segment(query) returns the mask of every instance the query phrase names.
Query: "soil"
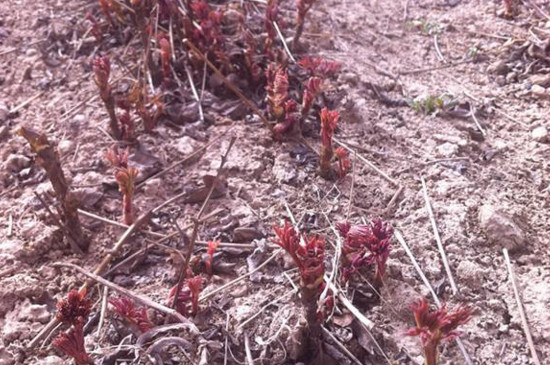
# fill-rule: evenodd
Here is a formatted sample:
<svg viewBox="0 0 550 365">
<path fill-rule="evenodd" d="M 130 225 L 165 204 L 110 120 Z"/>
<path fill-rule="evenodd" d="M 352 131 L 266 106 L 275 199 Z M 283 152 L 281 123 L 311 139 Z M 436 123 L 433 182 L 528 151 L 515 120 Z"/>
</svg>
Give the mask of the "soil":
<svg viewBox="0 0 550 365">
<path fill-rule="evenodd" d="M 342 69 L 324 99 L 331 108 L 341 110 L 342 119 L 335 138 L 352 148 L 353 171 L 343 179 L 328 182 L 317 175 L 317 156 L 301 142 L 275 142 L 266 128 L 248 112 L 229 115 L 222 112 L 234 98 L 213 98 L 205 110 L 213 124 L 161 122 L 151 134 L 139 133 L 139 147 L 129 156 L 145 184 L 136 190 L 135 205 L 141 214 L 184 190 L 192 198 L 174 203 L 153 216 L 148 228 L 162 235 L 175 231 L 174 221 L 188 233 L 204 199 L 204 176 L 215 175 L 232 136 L 237 138 L 225 167 L 225 188 L 209 202 L 198 236 L 199 253 L 204 253 L 204 242 L 215 238 L 238 245 L 221 245 L 215 258 L 214 276 L 205 282 L 204 294 L 248 273 L 273 255 L 272 226 L 293 215 L 301 229 L 337 242 L 330 225 L 347 219 L 355 224 L 378 216 L 388 221 L 401 233 L 438 296 L 450 306 L 467 303 L 475 308 L 472 320 L 461 328 L 461 339 L 474 364 L 533 364 L 502 250 L 508 250 L 537 353 L 543 364 L 550 358 L 550 181 L 548 119 L 550 80 L 547 47 L 550 30 L 550 5 L 540 1 L 523 2 L 513 17 L 503 16 L 501 1 L 449 0 L 324 0 L 315 4 L 304 29 L 302 54 L 313 54 L 342 62 Z M 30 351 L 25 346 L 55 314 L 55 302 L 86 279 L 72 270 L 51 266 L 56 262 L 73 263 L 91 272 L 111 250 L 125 228 L 80 215 L 92 245 L 84 256 L 73 254 L 58 227 L 33 193 L 49 193 L 51 186 L 23 138 L 16 133 L 20 124 L 44 131 L 57 146 L 71 188 L 81 193 L 83 210 L 114 221 L 121 221 L 120 194 L 103 153 L 113 142 L 107 132 L 107 114 L 98 97 L 89 65 L 97 53 L 109 53 L 113 59 L 113 73 L 123 86 L 140 49 L 112 43 L 98 50 L 83 20 L 86 12 L 98 6 L 95 1 L 11 0 L 0 3 L 0 213 L 0 364 L 70 364 L 49 342 Z M 247 364 L 246 346 L 255 364 L 294 364 L 299 356 L 303 325 L 303 309 L 290 281 L 300 281 L 289 259 L 280 255 L 261 269 L 203 301 L 198 315 L 192 319 L 201 332 L 200 341 L 180 328 L 169 333 L 192 341 L 191 349 L 147 345 L 125 348 L 136 336 L 126 339 L 110 314 L 99 332 L 95 323 L 87 324 L 86 346 L 98 364 L 154 363 L 155 355 L 165 364 Z M 324 347 L 333 363 L 355 363 L 334 339 L 364 364 L 421 364 L 420 339 L 403 335 L 414 324 L 409 305 L 418 298 L 431 296 L 401 244 L 395 238 L 379 300 L 357 277 L 345 293 L 374 325 L 371 336 L 338 300 L 335 313 L 325 324 Z M 153 244 L 159 237 L 139 232 L 132 236 L 115 262 L 119 263 L 141 249 L 147 249 L 108 276 L 114 283 L 164 304 L 175 281 L 185 243 L 178 239 L 164 242 L 168 248 Z M 458 291 L 453 292 L 438 249 L 420 181 L 424 178 L 437 227 Z M 465 358 L 453 340 L 443 346 L 440 364 L 467 364 Z M 89 293 L 93 303 L 92 318 L 98 319 L 104 290 L 96 285 Z M 204 146 L 204 151 L 158 178 L 150 176 Z M 164 324 L 159 312 L 148 310 L 154 324 Z M 309 145 L 317 147 L 320 139 L 314 133 L 305 137 Z M 430 96 L 440 108 L 424 113 Z M 328 268 L 334 251 L 330 247 L 327 258 Z M 283 8 L 293 10 L 293 2 L 285 2 Z"/>
</svg>

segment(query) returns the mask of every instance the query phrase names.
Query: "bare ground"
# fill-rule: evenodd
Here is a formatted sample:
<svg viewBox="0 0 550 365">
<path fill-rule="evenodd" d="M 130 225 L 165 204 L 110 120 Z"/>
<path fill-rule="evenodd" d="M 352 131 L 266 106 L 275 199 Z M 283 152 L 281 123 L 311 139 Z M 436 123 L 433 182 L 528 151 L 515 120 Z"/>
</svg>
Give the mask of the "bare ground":
<svg viewBox="0 0 550 365">
<path fill-rule="evenodd" d="M 534 88 L 533 75 L 548 76 L 547 63 L 520 47 L 528 41 L 543 48 L 550 29 L 547 20 L 530 6 L 521 6 L 519 15 L 511 21 L 496 15 L 501 5 L 495 1 L 326 1 L 316 5 L 305 35 L 308 51 L 342 62 L 343 68 L 326 101 L 343 112 L 342 124 L 337 139 L 357 150 L 353 173 L 341 182 L 327 182 L 316 175 L 314 153 L 294 142 L 276 143 L 254 118 L 230 118 L 211 111 L 214 124 L 205 129 L 195 124 L 160 124 L 152 135 L 140 135 L 140 149 L 131 158 L 145 175 L 171 164 L 217 137 L 223 137 L 198 157 L 157 179 L 151 179 L 136 195 L 136 204 L 142 212 L 180 192 L 201 186 L 203 176 L 214 174 L 231 135 L 238 138 L 227 165 L 227 193 L 209 204 L 209 211 L 222 210 L 201 226 L 200 241 L 217 237 L 225 242 L 254 243 L 254 255 L 247 247 L 223 248 L 216 274 L 205 288 L 206 294 L 271 257 L 270 249 L 261 244 L 272 235 L 271 225 L 288 216 L 286 205 L 306 230 L 331 236 L 330 223 L 344 220 L 350 206 L 350 222 L 382 215 L 400 231 L 440 297 L 451 303 L 469 303 L 475 307 L 474 319 L 462 329 L 465 348 L 476 364 L 533 364 L 501 250 L 509 249 L 536 348 L 543 364 L 550 355 L 549 163 L 549 140 L 533 135 L 535 128 L 548 126 L 548 99 Z M 55 350 L 48 345 L 30 354 L 23 348 L 51 317 L 57 299 L 84 280 L 70 271 L 51 268 L 51 262 L 72 262 L 91 271 L 109 251 L 124 229 L 86 218 L 82 220 L 93 238 L 90 252 L 82 257 L 74 255 L 32 192 L 51 189 L 24 140 L 15 133 L 21 123 L 42 129 L 56 142 L 73 187 L 82 190 L 85 210 L 113 220 L 119 220 L 119 195 L 102 153 L 112 142 L 103 130 L 107 115 L 97 99 L 89 65 L 96 48 L 84 35 L 83 15 L 95 2 L 11 1 L 0 5 L 0 151 L 3 163 L 1 172 L 0 315 L 0 364 L 62 364 Z M 268 307 L 248 325 L 238 326 L 271 301 L 293 290 L 282 271 L 291 267 L 279 258 L 257 274 L 210 298 L 195 321 L 206 339 L 210 363 L 224 362 L 225 338 L 229 339 L 228 363 L 244 363 L 244 337 L 249 335 L 252 354 L 257 363 L 292 363 L 294 340 L 300 319 L 299 301 L 293 294 Z M 419 342 L 402 334 L 413 322 L 408 306 L 417 297 L 430 295 L 401 246 L 395 240 L 381 302 L 357 304 L 360 310 L 377 325 L 373 332 L 385 355 L 398 363 L 422 363 Z M 114 282 L 163 303 L 173 283 L 178 256 L 150 244 L 154 238 L 139 233 L 125 248 L 123 258 L 148 245 L 148 253 L 111 277 Z M 388 361 L 345 310 L 325 325 L 362 363 L 382 364 Z M 199 209 L 199 202 L 174 204 L 152 220 L 161 233 L 173 232 L 172 217 L 182 226 L 189 224 Z M 437 247 L 422 192 L 421 178 L 425 179 L 438 227 L 459 292 L 453 296 Z M 109 323 L 100 335 L 94 329 L 85 341 L 97 360 L 114 349 L 122 337 Z M 445 94 L 457 104 L 433 116 L 418 112 L 398 101 Z M 108 52 L 118 59 L 114 67 L 119 76 L 129 67 L 121 56 L 139 51 L 114 45 Z M 442 352 L 442 364 L 467 363 L 452 341 Z M 164 363 L 186 363 L 181 354 L 174 350 Z M 375 172 L 361 158 L 371 161 L 397 185 Z M 99 310 L 100 290 L 93 290 L 94 312 Z M 30 102 L 12 114 L 8 113 L 26 101 Z M 399 185 L 404 189 L 392 202 Z M 134 363 L 148 363 L 145 355 Z M 181 243 L 171 242 L 171 247 L 182 248 Z M 378 98 L 373 86 L 385 96 Z"/>
</svg>

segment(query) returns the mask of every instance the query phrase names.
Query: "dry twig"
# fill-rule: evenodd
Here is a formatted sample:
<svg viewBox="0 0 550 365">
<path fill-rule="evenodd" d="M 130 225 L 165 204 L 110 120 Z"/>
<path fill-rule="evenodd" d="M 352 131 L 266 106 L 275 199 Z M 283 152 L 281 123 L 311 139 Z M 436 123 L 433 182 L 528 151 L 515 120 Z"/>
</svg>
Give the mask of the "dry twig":
<svg viewBox="0 0 550 365">
<path fill-rule="evenodd" d="M 194 220 L 193 232 L 188 246 L 188 250 L 183 264 L 180 271 L 178 281 L 171 308 L 175 308 L 185 279 L 187 274 L 187 271 L 191 257 L 193 253 L 197 237 L 200 220 L 216 187 L 222 174 L 224 165 L 225 165 L 228 156 L 236 140 L 236 137 L 232 137 L 228 147 L 221 159 L 221 162 L 217 172 L 217 175 L 210 188 L 209 192 Z"/>
<path fill-rule="evenodd" d="M 515 277 L 513 269 L 507 249 L 504 247 L 503 252 L 507 267 L 515 298 L 517 303 L 520 316 L 523 328 L 528 344 L 532 356 L 533 362 L 537 365 L 541 365 L 532 337 L 529 327 L 523 304 L 517 283 Z"/>
<path fill-rule="evenodd" d="M 175 317 L 182 323 L 190 324 L 188 325 L 195 333 L 199 333 L 199 332 L 195 325 L 185 317 L 175 310 L 155 302 L 147 297 L 136 294 L 131 291 L 109 281 L 100 276 L 91 273 L 76 265 L 69 263 L 53 263 L 52 267 L 64 267 L 71 268 L 86 276 L 86 277 L 107 287 L 112 290 L 117 292 L 140 303 L 145 306 L 152 308 L 169 316 Z"/>
<path fill-rule="evenodd" d="M 454 280 L 446 254 L 439 234 L 433 211 L 431 205 L 425 181 L 423 177 L 421 177 L 422 186 L 424 199 L 425 199 L 426 208 L 428 212 L 429 218 L 431 222 L 435 238 L 448 278 L 454 295 L 458 294 L 458 289 Z"/>
</svg>

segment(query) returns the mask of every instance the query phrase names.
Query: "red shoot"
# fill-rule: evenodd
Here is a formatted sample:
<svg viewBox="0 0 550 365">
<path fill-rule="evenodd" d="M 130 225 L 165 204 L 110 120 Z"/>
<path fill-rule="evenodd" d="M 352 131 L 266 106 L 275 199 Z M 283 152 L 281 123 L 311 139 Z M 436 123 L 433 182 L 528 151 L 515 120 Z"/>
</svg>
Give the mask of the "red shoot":
<svg viewBox="0 0 550 365">
<path fill-rule="evenodd" d="M 298 65 L 309 70 L 312 74 L 322 78 L 325 78 L 333 76 L 340 70 L 341 64 L 337 62 L 333 61 L 329 61 L 322 58 L 316 57 L 306 57 L 297 62 Z"/>
<path fill-rule="evenodd" d="M 268 112 L 277 120 L 282 118 L 284 114 L 284 105 L 288 97 L 288 90 L 289 84 L 287 71 L 281 66 L 276 67 L 271 63 L 266 70 L 267 85 L 266 83 L 267 98 L 269 105 Z"/>
<path fill-rule="evenodd" d="M 121 151 L 119 150 L 117 145 L 115 145 L 105 153 L 105 157 L 111 164 L 115 169 L 122 169 L 128 167 L 128 160 L 129 150 L 125 149 Z"/>
<path fill-rule="evenodd" d="M 212 270 L 213 256 L 221 241 L 217 240 L 213 240 L 215 241 L 209 241 L 208 243 L 207 254 L 208 256 L 206 262 L 206 268 L 209 275 L 212 275 Z"/>
<path fill-rule="evenodd" d="M 126 141 L 134 141 L 136 137 L 135 132 L 135 126 L 129 113 L 125 111 L 125 113 L 121 115 L 119 119 L 120 123 L 121 131 L 122 135 L 122 139 Z"/>
<path fill-rule="evenodd" d="M 284 107 L 284 112 L 285 118 L 283 121 L 276 124 L 273 129 L 275 139 L 281 139 L 281 135 L 292 131 L 297 124 L 298 116 L 296 112 L 297 108 L 297 104 L 294 100 L 290 99 L 285 102 Z"/>
<path fill-rule="evenodd" d="M 458 327 L 466 323 L 471 319 L 472 309 L 466 306 L 459 306 L 452 312 L 448 313 L 445 304 L 440 308 L 430 311 L 429 305 L 426 299 L 422 298 L 410 306 L 414 314 L 416 326 L 405 333 L 406 335 L 413 336 L 419 336 L 422 342 L 425 358 L 425 365 L 436 365 L 438 358 L 438 347 L 441 342 L 451 340 L 460 335 L 456 331 Z"/>
<path fill-rule="evenodd" d="M 312 6 L 317 0 L 296 0 L 297 12 L 297 16 L 295 34 L 293 40 L 293 47 L 296 47 L 303 32 L 304 25 L 306 16 L 308 12 Z"/>
<path fill-rule="evenodd" d="M 169 86 L 171 78 L 171 55 L 172 51 L 171 48 L 170 43 L 167 38 L 163 35 L 159 42 L 160 48 L 160 54 L 163 76 L 163 83 L 165 87 Z"/>
<path fill-rule="evenodd" d="M 274 23 L 278 21 L 279 8 L 278 7 L 278 0 L 268 0 L 266 7 L 265 14 L 265 18 L 264 23 L 266 28 L 267 34 L 265 41 L 265 51 L 267 56 L 269 60 L 273 60 L 276 58 L 273 52 L 273 44 L 277 36 L 275 27 Z"/>
<path fill-rule="evenodd" d="M 199 275 L 186 279 L 176 302 L 176 310 L 181 314 L 185 316 L 191 315 L 195 315 L 198 313 L 199 305 L 199 300 L 200 294 L 203 288 L 203 277 Z M 175 293 L 177 289 L 177 285 L 170 290 L 169 297 L 169 303 L 172 303 Z"/>
<path fill-rule="evenodd" d="M 326 107 L 321 110 L 320 116 L 321 120 L 321 138 L 323 147 L 327 148 L 332 150 L 332 137 L 338 123 L 340 116 L 339 112 L 335 110 L 329 112 Z"/>
<path fill-rule="evenodd" d="M 254 37 L 250 30 L 245 28 L 244 24 L 242 24 L 243 30 L 243 42 L 245 43 L 246 47 L 244 51 L 244 60 L 247 67 L 250 73 L 251 78 L 254 82 L 258 82 L 261 78 L 262 70 L 259 64 L 256 53 L 256 45 Z"/>
<path fill-rule="evenodd" d="M 108 21 L 111 26 L 114 26 L 114 23 L 111 14 L 111 1 L 109 0 L 98 0 L 100 5 L 100 8 L 103 14 L 104 14 Z"/>
<path fill-rule="evenodd" d="M 344 238 L 343 247 L 342 279 L 346 283 L 351 276 L 357 272 L 361 266 L 376 264 L 375 284 L 379 286 L 383 284 L 383 278 L 385 274 L 386 264 L 391 248 L 390 242 L 393 234 L 393 228 L 387 223 L 378 218 L 373 219 L 370 226 L 364 225 L 352 225 L 348 223 L 336 223 L 341 236 Z"/>
<path fill-rule="evenodd" d="M 284 225 L 280 227 L 275 225 L 273 226 L 277 239 L 273 242 L 285 250 L 292 258 L 299 270 L 300 276 L 301 296 L 301 300 L 305 310 L 305 315 L 308 326 L 309 332 L 306 337 L 306 345 L 309 351 L 315 353 L 319 351 L 321 331 L 321 320 L 331 311 L 332 299 L 327 298 L 323 303 L 318 303 L 319 296 L 324 287 L 324 268 L 325 245 L 323 240 L 317 237 L 312 238 L 297 233 L 290 223 L 285 221 Z"/>
<path fill-rule="evenodd" d="M 86 19 L 89 20 L 92 25 L 91 32 L 94 37 L 95 37 L 97 42 L 101 42 L 103 38 L 103 35 L 101 29 L 97 20 L 91 12 L 87 12 Z"/>
<path fill-rule="evenodd" d="M 115 312 L 123 321 L 129 327 L 134 330 L 138 330 L 143 333 L 146 332 L 154 327 L 149 319 L 145 307 L 139 308 L 135 308 L 133 301 L 126 297 L 120 297 L 116 298 L 112 298 L 107 301 L 113 306 Z"/>
<path fill-rule="evenodd" d="M 189 24 L 187 27 L 193 41 L 203 52 L 210 51 L 222 51 L 221 47 L 224 43 L 224 39 L 222 35 L 221 26 L 225 14 L 220 10 L 211 10 L 210 5 L 204 0 L 190 1 L 190 9 L 191 7 L 193 17 L 200 27 L 196 28 Z"/>
<path fill-rule="evenodd" d="M 320 172 L 321 176 L 327 179 L 331 177 L 332 175 L 331 161 L 333 156 L 332 141 L 332 137 L 338 123 L 340 116 L 339 111 L 329 111 L 326 107 L 321 110 L 320 116 L 321 120 L 321 141 L 322 143 L 319 161 L 320 161 Z"/>
<path fill-rule="evenodd" d="M 76 365 L 92 365 L 93 361 L 86 352 L 84 341 L 83 327 L 83 323 L 78 323 L 66 333 L 61 333 L 58 337 L 54 339 L 53 344 L 64 352 L 68 356 L 72 357 L 75 361 Z"/>
<path fill-rule="evenodd" d="M 111 132 L 115 139 L 120 140 L 122 136 L 115 111 L 115 100 L 112 94 L 112 90 L 109 81 L 111 70 L 109 56 L 98 57 L 93 60 L 92 65 L 96 84 L 100 92 L 100 96 L 108 112 Z"/>
<path fill-rule="evenodd" d="M 104 57 L 99 56 L 94 59 L 92 65 L 93 70 L 95 77 L 95 81 L 100 91 L 101 96 L 102 100 L 108 99 L 111 95 L 111 87 L 109 83 L 110 74 L 111 70 L 109 57 L 105 55 Z"/>
<path fill-rule="evenodd" d="M 303 95 L 302 102 L 302 108 L 301 113 L 302 117 L 307 116 L 317 96 L 321 91 L 322 79 L 315 77 L 311 77 L 307 82 Z"/>
<path fill-rule="evenodd" d="M 326 296 L 324 300 L 320 301 L 317 312 L 317 318 L 320 323 L 327 319 L 329 315 L 333 312 L 334 306 L 334 295 L 331 289 L 329 289 Z M 325 283 L 319 288 L 319 293 L 321 294 L 325 288 Z"/>
<path fill-rule="evenodd" d="M 351 162 L 349 158 L 349 154 L 347 150 L 346 151 L 343 147 L 339 147 L 335 149 L 334 153 L 338 161 L 338 165 L 340 178 L 344 178 L 349 172 L 351 169 Z"/>
<path fill-rule="evenodd" d="M 115 173 L 115 178 L 119 186 L 119 190 L 123 195 L 123 221 L 126 225 L 130 225 L 134 222 L 133 207 L 133 203 L 132 203 L 134 192 L 135 185 L 135 181 L 138 175 L 138 169 L 131 167 L 121 169 Z"/>
<path fill-rule="evenodd" d="M 519 6 L 519 1 L 517 0 L 503 0 L 504 8 L 504 14 L 505 16 L 510 18 L 513 17 L 517 10 L 518 4 Z"/>
<path fill-rule="evenodd" d="M 92 68 L 94 72 L 95 77 L 95 81 L 101 93 L 101 99 L 105 100 L 110 96 L 111 92 L 111 86 L 109 83 L 109 78 L 111 75 L 111 62 L 108 56 L 104 56 L 102 57 L 97 57 L 93 60 L 92 64 Z"/>
<path fill-rule="evenodd" d="M 325 244 L 323 240 L 318 237 L 308 238 L 307 236 L 298 234 L 289 222 L 285 221 L 283 227 L 273 226 L 277 238 L 274 242 L 290 254 L 299 270 L 301 279 L 302 286 L 309 289 L 316 289 L 323 284 L 324 268 L 324 260 Z M 301 245 L 300 238 L 304 240 L 305 245 Z"/>
<path fill-rule="evenodd" d="M 71 290 L 66 299 L 59 300 L 56 305 L 57 310 L 56 317 L 58 321 L 65 323 L 77 325 L 78 324 L 84 324 L 91 311 L 91 302 L 85 298 L 86 292 L 84 291 L 80 292 L 77 290 Z"/>
</svg>

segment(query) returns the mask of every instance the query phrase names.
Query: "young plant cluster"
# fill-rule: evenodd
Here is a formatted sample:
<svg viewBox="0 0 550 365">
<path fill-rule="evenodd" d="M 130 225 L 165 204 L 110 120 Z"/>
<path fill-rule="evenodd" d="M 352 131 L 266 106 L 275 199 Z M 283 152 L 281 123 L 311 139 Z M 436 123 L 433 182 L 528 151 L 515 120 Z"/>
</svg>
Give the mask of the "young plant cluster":
<svg viewBox="0 0 550 365">
<path fill-rule="evenodd" d="M 324 279 L 325 269 L 324 261 L 325 257 L 325 244 L 324 240 L 317 236 L 309 237 L 296 231 L 292 225 L 286 220 L 282 226 L 273 226 L 277 239 L 273 242 L 278 245 L 286 251 L 292 258 L 300 273 L 300 278 L 301 298 L 305 311 L 306 320 L 308 325 L 309 333 L 307 337 L 309 342 L 307 346 L 309 352 L 312 357 L 319 351 L 321 328 L 320 313 L 323 313 L 324 308 L 318 305 L 318 301 L 323 290 L 325 283 Z M 332 304 L 332 302 L 326 304 Z"/>
<path fill-rule="evenodd" d="M 455 330 L 460 326 L 466 323 L 471 319 L 472 309 L 466 306 L 458 306 L 453 312 L 448 312 L 444 303 L 439 309 L 434 310 L 430 310 L 428 302 L 423 298 L 410 305 L 414 315 L 416 326 L 408 331 L 406 335 L 420 337 L 422 343 L 425 360 L 424 365 L 436 365 L 438 361 L 439 355 L 438 349 L 441 343 L 456 338 L 460 334 Z"/>
<path fill-rule="evenodd" d="M 75 193 L 71 191 L 62 168 L 59 156 L 56 150 L 55 145 L 50 142 L 45 134 L 38 132 L 26 127 L 21 127 L 18 132 L 23 137 L 27 140 L 32 150 L 36 155 L 36 163 L 44 169 L 48 177 L 55 193 L 55 197 L 58 203 L 57 210 L 61 219 L 59 225 L 66 233 L 68 239 L 75 252 L 81 253 L 87 250 L 89 245 L 89 239 L 84 234 L 79 218 L 78 210 L 80 202 Z"/>
<path fill-rule="evenodd" d="M 374 280 L 374 285 L 378 287 L 382 285 L 386 269 L 386 263 L 391 250 L 391 239 L 393 235 L 393 229 L 389 223 L 385 222 L 378 218 L 372 220 L 370 225 L 353 225 L 347 222 L 341 223 L 337 223 L 337 228 L 340 234 L 343 238 L 342 259 L 342 281 L 346 283 L 364 266 L 376 265 Z"/>
<path fill-rule="evenodd" d="M 85 347 L 83 327 L 91 311 L 91 302 L 85 298 L 86 294 L 86 290 L 71 290 L 66 299 L 58 300 L 56 317 L 60 323 L 70 326 L 68 330 L 63 332 L 53 340 L 53 344 L 68 356 L 73 358 L 77 365 L 93 365 L 93 361 L 86 351 Z"/>
<path fill-rule="evenodd" d="M 124 224 L 131 225 L 134 221 L 134 216 L 133 199 L 135 187 L 135 182 L 139 172 L 137 169 L 128 165 L 128 160 L 129 150 L 127 149 L 121 151 L 116 145 L 106 152 L 105 157 L 108 160 L 115 171 L 114 176 L 119 188 L 119 190 L 122 194 L 122 220 Z"/>
<path fill-rule="evenodd" d="M 322 350 L 320 346 L 320 326 L 332 311 L 334 306 L 334 294 L 329 290 L 322 301 L 320 296 L 325 289 L 325 241 L 317 236 L 309 237 L 296 231 L 292 225 L 285 221 L 283 225 L 273 227 L 276 238 L 274 242 L 289 254 L 299 271 L 300 279 L 301 296 L 309 331 L 307 339 L 309 348 L 309 359 Z M 393 234 L 393 226 L 376 217 L 367 225 L 356 225 L 345 222 L 336 225 L 343 240 L 342 247 L 340 284 L 344 285 L 354 278 L 356 282 L 360 277 L 356 274 L 365 266 L 375 266 L 374 285 L 380 287 L 383 283 L 387 262 L 391 249 L 391 241 Z M 421 337 L 425 358 L 425 365 L 437 365 L 438 348 L 442 342 L 455 338 L 459 334 L 456 329 L 470 320 L 472 312 L 471 308 L 463 306 L 458 307 L 452 312 L 448 312 L 445 305 L 436 310 L 430 310 L 428 303 L 424 298 L 410 305 L 415 317 L 416 327 L 405 333 L 410 336 L 417 336 Z"/>
<path fill-rule="evenodd" d="M 182 2 L 162 0 L 147 0 L 131 1 L 124 6 L 115 0 L 99 0 L 100 11 L 106 23 L 99 22 L 97 16 L 88 14 L 92 32 L 101 43 L 110 35 L 115 36 L 125 29 L 135 29 L 141 38 L 145 54 L 142 63 L 141 78 L 126 96 L 113 96 L 113 86 L 110 80 L 110 62 L 107 56 L 98 57 L 94 62 L 95 80 L 109 116 L 111 133 L 115 139 L 133 142 L 136 138 L 136 116 L 140 118 L 145 131 L 150 132 L 162 116 L 167 105 L 173 98 L 172 89 L 183 86 L 181 81 L 190 78 L 190 83 L 201 84 L 206 69 L 230 80 L 241 80 L 238 85 L 245 88 L 245 94 L 254 99 L 258 90 L 265 89 L 266 118 L 274 123 L 272 130 L 275 139 L 280 140 L 285 136 L 301 137 L 303 124 L 315 107 L 316 101 L 325 89 L 328 78 L 333 77 L 340 69 L 339 63 L 316 57 L 304 57 L 297 63 L 298 67 L 290 66 L 290 57 L 284 49 L 286 45 L 280 33 L 291 32 L 290 24 L 295 23 L 293 43 L 296 47 L 303 32 L 306 17 L 317 0 L 296 0 L 296 19 L 283 19 L 279 0 L 268 0 L 261 15 L 263 22 L 258 22 L 257 8 L 246 3 L 241 6 L 232 6 L 223 2 L 215 4 L 205 0 L 186 0 Z M 321 119 L 323 144 L 320 161 L 320 175 L 326 178 L 343 177 L 349 172 L 351 164 L 346 150 L 333 151 L 330 140 L 338 119 L 331 110 L 329 121 Z M 333 170 L 331 166 L 336 161 L 339 168 Z M 224 92 L 214 86 L 212 92 Z M 117 115 L 117 108 L 124 111 Z"/>
</svg>

